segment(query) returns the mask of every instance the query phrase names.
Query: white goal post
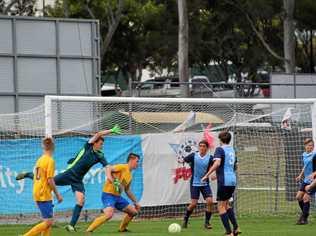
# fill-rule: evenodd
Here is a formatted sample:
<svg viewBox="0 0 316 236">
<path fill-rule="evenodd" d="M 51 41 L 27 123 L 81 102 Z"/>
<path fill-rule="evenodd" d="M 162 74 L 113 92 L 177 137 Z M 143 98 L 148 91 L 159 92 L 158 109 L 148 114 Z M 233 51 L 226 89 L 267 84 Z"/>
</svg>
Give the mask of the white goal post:
<svg viewBox="0 0 316 236">
<path fill-rule="evenodd" d="M 303 140 L 309 136 L 316 140 L 316 99 L 265 99 L 173 98 L 110 97 L 91 97 L 45 96 L 45 132 L 46 136 L 59 135 L 69 136 L 79 133 L 87 134 L 104 128 L 108 128 L 117 123 L 122 126 L 125 134 L 120 138 L 122 140 L 137 136 L 141 137 L 140 148 L 143 157 L 142 176 L 137 179 L 137 187 L 142 186 L 139 196 L 146 216 L 156 217 L 182 214 L 183 208 L 189 199 L 188 181 L 189 177 L 188 166 L 183 164 L 178 159 L 186 154 L 186 147 L 203 138 L 202 132 L 208 123 L 212 123 L 215 137 L 220 130 L 227 129 L 233 134 L 233 144 L 236 149 L 239 163 L 238 180 L 238 188 L 235 195 L 235 205 L 239 213 L 264 214 L 287 213 L 296 211 L 295 194 L 298 187 L 294 180 L 301 167 L 300 156 L 303 150 Z M 176 127 L 190 118 L 194 112 L 195 121 L 182 132 L 178 133 L 173 132 Z M 123 142 L 118 145 L 120 149 L 129 145 Z M 160 175 L 160 169 L 165 169 L 166 177 Z M 287 120 L 286 127 L 281 127 L 281 121 Z M 107 151 L 105 146 L 105 155 L 112 156 Z M 158 165 L 154 160 L 161 159 Z M 155 179 L 152 173 L 160 177 Z M 163 188 L 157 188 L 162 183 Z M 217 191 L 214 185 L 213 192 Z M 160 148 L 156 149 L 157 143 Z M 259 113 L 257 107 L 261 109 Z"/>
<path fill-rule="evenodd" d="M 68 160 L 74 157 L 92 134 L 100 130 L 109 129 L 118 123 L 124 133 L 120 135 L 106 136 L 103 149 L 106 159 L 111 164 L 124 163 L 128 154 L 133 151 L 141 156 L 140 166 L 133 173 L 132 190 L 142 206 L 139 218 L 151 218 L 182 217 L 185 209 L 190 200 L 189 181 L 192 173 L 189 165 L 183 162 L 183 157 L 198 149 L 198 142 L 204 138 L 204 132 L 211 122 L 211 132 L 215 138 L 215 146 L 218 145 L 218 133 L 223 130 L 229 130 L 238 160 L 238 184 L 234 199 L 234 205 L 238 214 L 262 215 L 273 214 L 295 214 L 298 210 L 295 194 L 299 188 L 295 178 L 301 170 L 301 155 L 304 150 L 303 139 L 312 137 L 316 142 L 316 99 L 257 99 L 169 98 L 113 97 L 46 96 L 44 104 L 29 111 L 11 114 L 0 115 L 0 201 L 8 203 L 0 205 L 0 222 L 14 221 L 18 218 L 20 222 L 29 217 L 22 217 L 28 214 L 37 214 L 37 210 L 34 206 L 31 194 L 33 185 L 30 180 L 16 181 L 14 176 L 23 171 L 31 171 L 37 158 L 41 155 L 40 143 L 43 136 L 54 136 L 56 146 L 54 157 L 56 165 L 56 174 L 65 169 Z M 100 196 L 105 177 L 100 165 L 94 165 L 83 179 L 86 190 L 86 199 L 85 210 L 95 212 L 102 207 Z M 65 214 L 73 208 L 73 194 L 69 187 L 58 187 L 64 198 L 63 203 L 55 206 L 54 210 L 57 214 Z M 202 215 L 206 206 L 201 198 L 195 214 Z M 214 195 L 216 199 L 216 185 L 212 185 Z M 19 199 L 19 201 L 8 201 L 8 199 Z M 215 152 L 213 147 L 209 153 Z"/>
<path fill-rule="evenodd" d="M 313 140 L 316 141 L 316 98 L 284 99 L 253 99 L 219 98 L 156 98 L 128 97 L 112 97 L 72 96 L 60 96 L 47 95 L 45 98 L 45 136 L 52 136 L 52 101 L 62 101 L 85 102 L 111 102 L 144 103 L 167 103 L 190 104 L 210 104 L 214 103 L 219 104 L 284 104 L 282 105 L 291 104 L 308 104 L 311 106 L 312 128 Z"/>
</svg>

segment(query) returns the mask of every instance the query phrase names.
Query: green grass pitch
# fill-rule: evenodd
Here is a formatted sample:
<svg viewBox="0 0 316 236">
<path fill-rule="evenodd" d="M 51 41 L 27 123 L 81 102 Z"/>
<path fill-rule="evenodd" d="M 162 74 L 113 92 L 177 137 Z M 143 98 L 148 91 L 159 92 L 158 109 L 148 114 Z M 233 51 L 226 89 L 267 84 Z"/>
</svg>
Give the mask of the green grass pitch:
<svg viewBox="0 0 316 236">
<path fill-rule="evenodd" d="M 113 236 L 125 235 L 130 236 L 165 236 L 169 235 L 194 236 L 212 235 L 213 236 L 223 236 L 224 231 L 217 214 L 212 220 L 213 230 L 206 230 L 202 228 L 203 222 L 203 218 L 191 218 L 188 229 L 183 229 L 181 233 L 171 234 L 167 232 L 168 225 L 174 222 L 181 223 L 181 220 L 156 220 L 150 221 L 148 220 L 132 222 L 129 228 L 132 232 L 124 233 L 117 232 L 119 221 L 110 221 L 102 226 L 91 235 L 96 236 L 100 235 Z M 242 232 L 242 236 L 316 236 L 316 218 L 311 219 L 310 224 L 301 226 L 295 224 L 295 216 L 287 217 L 243 217 L 239 217 L 239 222 Z M 17 236 L 18 234 L 25 233 L 32 225 L 0 225 L 0 236 Z M 78 227 L 78 232 L 74 233 L 69 233 L 64 230 L 62 224 L 58 224 L 53 228 L 52 235 L 62 236 L 75 235 L 85 235 L 84 231 L 87 227 L 87 223 L 81 223 Z"/>
</svg>

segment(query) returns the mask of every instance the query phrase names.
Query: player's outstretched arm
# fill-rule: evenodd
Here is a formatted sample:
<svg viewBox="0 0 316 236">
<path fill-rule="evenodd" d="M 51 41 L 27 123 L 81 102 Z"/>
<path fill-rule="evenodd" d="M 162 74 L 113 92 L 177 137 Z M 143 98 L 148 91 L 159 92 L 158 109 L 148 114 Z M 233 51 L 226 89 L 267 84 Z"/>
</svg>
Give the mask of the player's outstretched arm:
<svg viewBox="0 0 316 236">
<path fill-rule="evenodd" d="M 221 159 L 216 159 L 214 163 L 209 170 L 202 178 L 201 180 L 204 181 L 206 181 L 211 174 L 215 171 L 217 170 L 221 163 Z"/>
<path fill-rule="evenodd" d="M 105 136 L 111 134 L 121 134 L 121 130 L 119 126 L 117 125 L 115 125 L 115 126 L 108 130 L 104 130 L 97 132 L 91 139 L 90 137 L 89 143 L 94 143 L 94 141 L 103 136 Z"/>
<path fill-rule="evenodd" d="M 59 203 L 63 201 L 63 199 L 61 195 L 58 191 L 56 187 L 55 182 L 53 178 L 48 178 L 48 183 L 51 188 L 53 191 Z"/>
</svg>

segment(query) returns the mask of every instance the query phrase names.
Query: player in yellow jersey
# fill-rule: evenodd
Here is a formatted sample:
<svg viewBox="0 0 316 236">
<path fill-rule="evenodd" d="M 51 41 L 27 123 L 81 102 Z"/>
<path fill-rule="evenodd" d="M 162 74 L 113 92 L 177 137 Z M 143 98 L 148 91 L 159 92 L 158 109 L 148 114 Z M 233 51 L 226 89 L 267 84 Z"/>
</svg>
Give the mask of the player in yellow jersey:
<svg viewBox="0 0 316 236">
<path fill-rule="evenodd" d="M 57 190 L 54 180 L 55 164 L 53 158 L 54 147 L 54 143 L 52 138 L 45 138 L 42 143 L 43 154 L 37 161 L 34 168 L 35 172 L 34 175 L 33 194 L 33 198 L 42 215 L 43 220 L 44 221 L 36 225 L 25 234 L 22 236 L 33 236 L 41 234 L 43 236 L 50 236 L 51 228 L 53 221 L 53 216 L 52 191 L 54 192 L 58 202 L 63 201 L 62 197 Z"/>
<path fill-rule="evenodd" d="M 90 225 L 86 231 L 89 233 L 94 231 L 98 227 L 102 224 L 111 219 L 114 213 L 115 208 L 126 213 L 123 219 L 119 229 L 120 232 L 124 232 L 127 231 L 127 226 L 134 216 L 136 216 L 140 208 L 136 198 L 130 189 L 132 179 L 132 175 L 131 171 L 137 168 L 140 157 L 136 154 L 130 153 L 127 159 L 127 164 L 119 164 L 111 166 L 107 170 L 107 179 L 104 185 L 103 189 L 102 198 L 102 202 L 104 207 L 103 214 L 95 219 Z M 126 194 L 130 199 L 133 202 L 134 206 L 130 205 L 128 201 L 121 196 L 122 191 L 125 191 Z"/>
</svg>

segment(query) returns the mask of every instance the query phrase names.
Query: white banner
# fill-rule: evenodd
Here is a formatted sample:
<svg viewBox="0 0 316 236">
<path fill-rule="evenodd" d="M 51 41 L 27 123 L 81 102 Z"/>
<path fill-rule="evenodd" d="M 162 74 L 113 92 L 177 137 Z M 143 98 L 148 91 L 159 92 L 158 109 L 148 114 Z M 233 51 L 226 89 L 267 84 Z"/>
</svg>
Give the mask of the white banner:
<svg viewBox="0 0 316 236">
<path fill-rule="evenodd" d="M 142 135 L 142 148 L 144 157 L 143 162 L 143 194 L 140 203 L 143 206 L 152 206 L 163 205 L 182 204 L 190 202 L 190 186 L 191 171 L 190 166 L 186 163 L 184 163 L 182 158 L 193 152 L 198 150 L 198 142 L 203 139 L 203 133 L 192 133 L 187 132 L 183 133 L 172 133 L 152 134 Z M 213 197 L 216 190 L 213 185 L 217 183 L 212 183 Z M 215 144 L 217 147 L 218 141 L 216 137 Z M 215 150 L 211 150 L 212 155 Z M 217 137 L 217 133 L 213 134 Z"/>
</svg>

